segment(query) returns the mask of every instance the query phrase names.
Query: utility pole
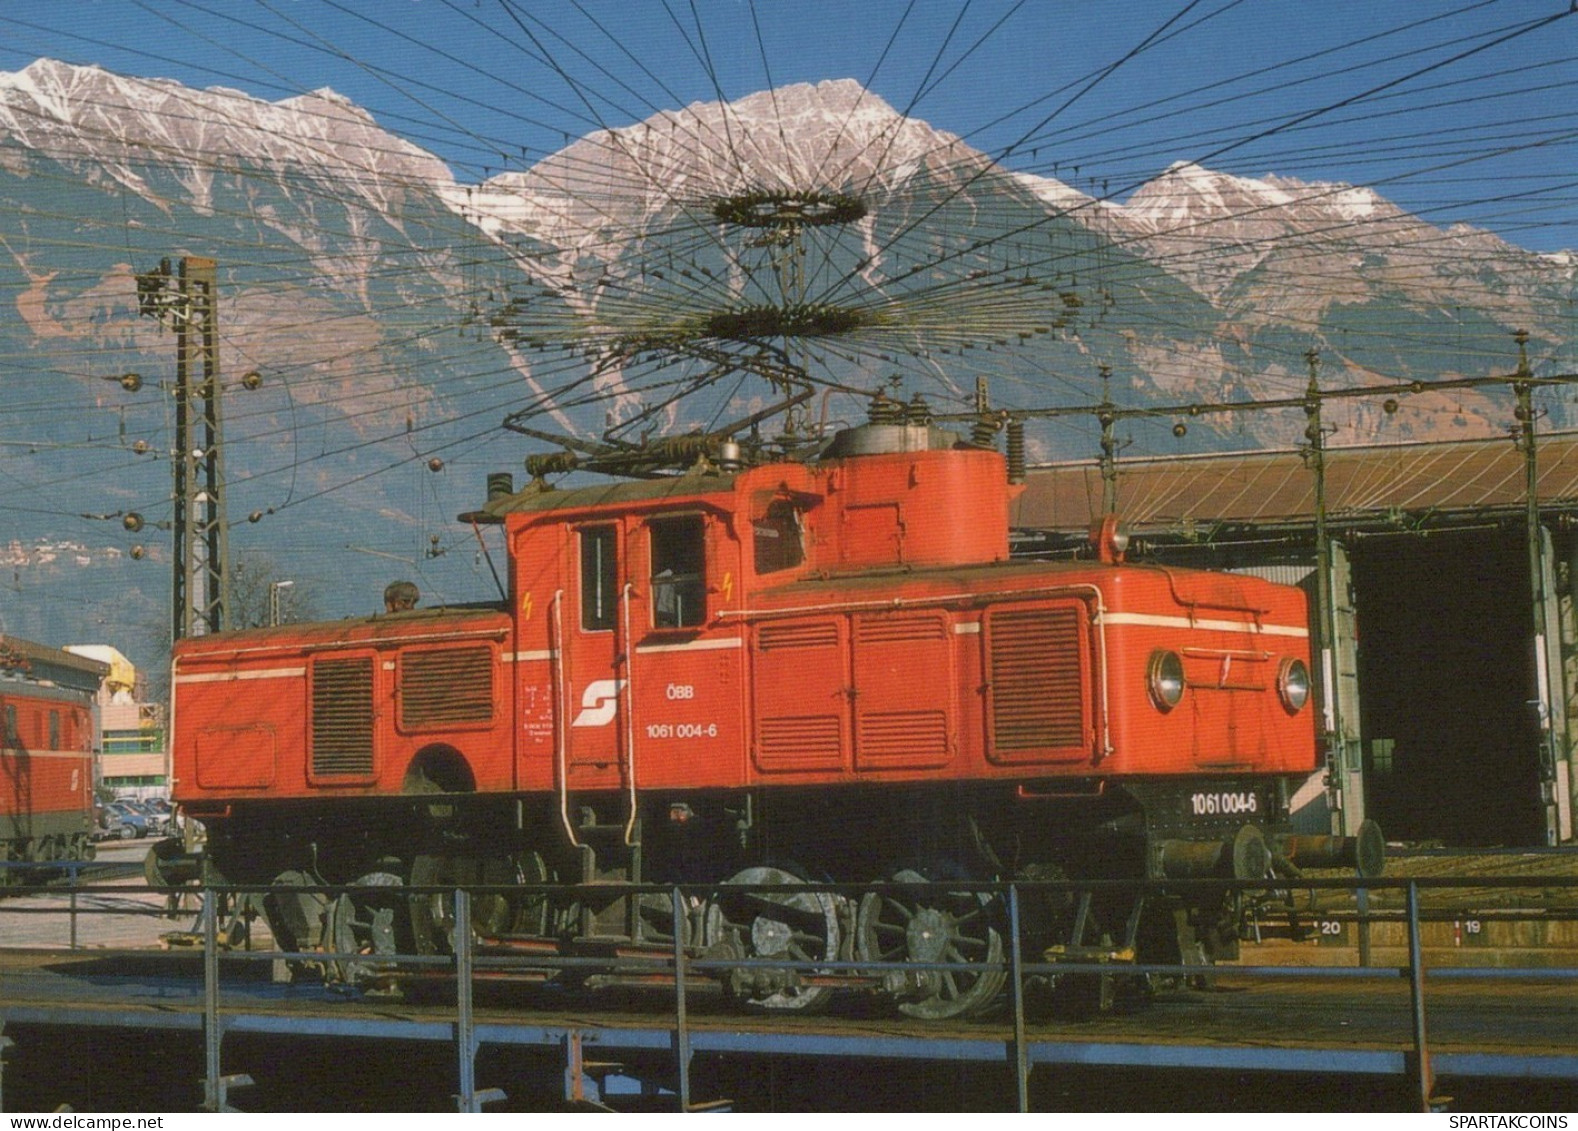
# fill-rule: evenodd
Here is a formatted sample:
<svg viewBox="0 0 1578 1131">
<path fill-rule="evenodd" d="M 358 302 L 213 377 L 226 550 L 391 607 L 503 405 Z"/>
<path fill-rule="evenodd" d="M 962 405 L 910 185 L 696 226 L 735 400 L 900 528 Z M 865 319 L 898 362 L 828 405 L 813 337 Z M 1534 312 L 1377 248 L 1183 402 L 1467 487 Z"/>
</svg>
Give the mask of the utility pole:
<svg viewBox="0 0 1578 1131">
<path fill-rule="evenodd" d="M 1545 538 L 1540 515 L 1538 488 L 1537 415 L 1533 406 L 1530 368 L 1527 353 L 1528 332 L 1519 329 L 1514 336 L 1520 354 L 1513 388 L 1516 400 L 1514 437 L 1524 457 L 1526 545 L 1531 596 L 1531 612 L 1535 678 L 1533 701 L 1538 735 L 1540 787 L 1546 845 L 1553 846 L 1560 842 L 1560 807 L 1557 796 L 1555 708 L 1548 620 Z"/>
<path fill-rule="evenodd" d="M 1306 417 L 1304 459 L 1312 474 L 1314 495 L 1315 599 L 1311 623 L 1321 710 L 1319 737 L 1325 753 L 1326 789 L 1332 835 L 1357 836 L 1366 814 L 1360 740 L 1357 731 L 1357 673 L 1345 551 L 1333 543 L 1327 514 L 1326 426 L 1321 413 L 1325 393 L 1319 385 L 1319 351 L 1311 349 L 1305 353 L 1309 376 L 1302 407 Z"/>
<path fill-rule="evenodd" d="M 172 325 L 177 335 L 177 377 L 175 391 L 175 433 L 172 453 L 173 501 L 172 637 L 176 639 L 225 630 L 229 608 L 228 539 L 224 492 L 221 392 L 218 351 L 216 263 L 211 258 L 182 257 L 178 276 L 172 278 L 170 260 L 162 260 L 158 269 L 137 276 L 140 313 Z"/>
<path fill-rule="evenodd" d="M 1335 835 L 1342 835 L 1342 750 L 1338 735 L 1337 714 L 1338 710 L 1333 632 L 1330 619 L 1335 595 L 1331 567 L 1330 543 L 1326 520 L 1324 436 L 1318 375 L 1319 353 L 1312 349 L 1305 353 L 1309 375 L 1304 411 L 1307 416 L 1305 458 L 1314 480 L 1315 598 L 1315 616 L 1311 618 L 1315 633 L 1313 656 L 1317 666 L 1322 713 L 1319 737 L 1325 753 L 1327 795 L 1330 807 L 1331 832 Z"/>
<path fill-rule="evenodd" d="M 1097 410 L 1097 418 L 1101 428 L 1101 447 L 1100 465 L 1103 488 L 1103 515 L 1113 515 L 1117 514 L 1118 490 L 1118 471 L 1116 459 L 1118 444 L 1114 429 L 1118 416 L 1110 395 L 1111 367 L 1103 363 L 1099 368 L 1103 392 L 1103 399 Z"/>
</svg>

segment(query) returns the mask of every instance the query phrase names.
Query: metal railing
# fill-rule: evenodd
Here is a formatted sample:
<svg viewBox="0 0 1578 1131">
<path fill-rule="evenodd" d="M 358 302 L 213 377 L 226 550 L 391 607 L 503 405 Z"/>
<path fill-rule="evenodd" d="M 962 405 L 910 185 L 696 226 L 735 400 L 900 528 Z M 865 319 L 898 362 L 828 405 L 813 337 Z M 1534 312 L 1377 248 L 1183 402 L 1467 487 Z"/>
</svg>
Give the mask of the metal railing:
<svg viewBox="0 0 1578 1131">
<path fill-rule="evenodd" d="M 1424 933 L 1435 922 L 1578 921 L 1578 877 L 1554 876 L 1277 880 L 1276 899 L 1261 901 L 1255 921 L 1265 930 L 1314 926 L 1317 920 L 1355 925 L 1354 946 L 1326 952 L 1336 958 L 1356 951 L 1358 964 L 1240 964 L 1212 967 L 1189 964 L 1083 961 L 1078 954 L 1026 956 L 1022 942 L 1025 901 L 1110 888 L 1130 892 L 1154 885 L 1177 897 L 1192 889 L 1265 893 L 1268 881 L 1170 881 L 1158 885 L 1026 882 L 985 884 L 960 881 L 871 885 L 640 885 L 468 887 L 292 887 L 289 891 L 322 896 L 326 906 L 341 897 L 442 898 L 457 924 L 470 924 L 477 896 L 550 897 L 566 900 L 593 893 L 600 902 L 648 895 L 666 897 L 674 924 L 700 918 L 695 909 L 721 897 L 822 893 L 850 908 L 861 898 L 899 891 L 914 897 L 969 895 L 999 913 L 1005 947 L 1001 962 L 885 962 L 853 957 L 845 946 L 838 958 L 710 957 L 677 928 L 665 948 L 617 958 L 538 950 L 523 958 L 479 951 L 472 930 L 453 930 L 454 953 L 439 955 L 368 954 L 362 951 L 255 949 L 233 949 L 236 937 L 222 922 L 273 888 L 195 885 L 181 890 L 181 898 L 202 900 L 197 932 L 184 933 L 203 953 L 201 1020 L 205 1041 L 205 1108 L 227 1110 L 229 1089 L 250 1083 L 248 1077 L 223 1072 L 223 1036 L 242 1012 L 225 1006 L 222 963 L 372 964 L 414 979 L 437 974 L 454 985 L 453 1039 L 456 1051 L 459 1110 L 477 1111 L 504 1093 L 476 1086 L 476 1058 L 481 1047 L 475 997 L 478 980 L 530 970 L 537 976 L 572 976 L 617 966 L 627 976 L 662 977 L 670 994 L 673 1091 L 681 1110 L 694 1110 L 690 1072 L 694 1046 L 691 1009 L 698 982 L 714 987 L 734 971 L 793 971 L 800 978 L 870 990 L 889 972 L 1003 973 L 1010 1030 L 1003 1054 L 1014 1074 L 1018 1110 L 1030 1110 L 1030 1079 L 1041 1037 L 1027 1005 L 1027 991 L 1037 983 L 1073 979 L 1195 978 L 1210 973 L 1250 979 L 1408 980 L 1411 1054 L 1405 1060 L 1413 1093 L 1424 1110 L 1436 1103 L 1428 1020 L 1427 982 L 1461 980 L 1578 980 L 1578 967 L 1441 965 L 1426 970 Z M 139 916 L 167 921 L 176 908 L 167 894 L 145 885 L 81 884 L 81 869 L 62 865 L 69 883 L 0 888 L 0 916 L 65 916 L 70 920 L 68 948 L 81 946 L 80 920 L 86 916 Z M 1498 909 L 1438 898 L 1445 890 L 1473 888 L 1475 892 L 1561 889 L 1572 894 L 1572 906 Z M 1399 965 L 1374 965 L 1371 935 L 1377 927 L 1402 927 L 1406 957 Z M 568 1098 L 583 1098 L 579 1030 L 565 1036 Z M 1353 910 L 1317 909 L 1315 892 L 1353 893 Z M 153 893 L 167 897 L 138 906 L 125 897 Z M 108 907 L 87 902 L 103 894 L 119 897 Z"/>
</svg>

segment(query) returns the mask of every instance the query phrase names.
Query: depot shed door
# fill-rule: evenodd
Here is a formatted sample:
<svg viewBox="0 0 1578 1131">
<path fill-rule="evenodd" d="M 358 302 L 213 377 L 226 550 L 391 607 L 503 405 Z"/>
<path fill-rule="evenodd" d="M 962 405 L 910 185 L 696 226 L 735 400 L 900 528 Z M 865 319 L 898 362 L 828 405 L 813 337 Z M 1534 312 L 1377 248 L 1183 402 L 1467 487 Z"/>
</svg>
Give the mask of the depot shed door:
<svg viewBox="0 0 1578 1131">
<path fill-rule="evenodd" d="M 1527 556 L 1522 531 L 1511 529 L 1358 538 L 1351 549 L 1359 636 L 1359 675 L 1363 690 L 1361 719 L 1369 810 L 1390 839 L 1440 842 L 1449 846 L 1543 845 L 1546 821 L 1540 795 L 1539 728 L 1533 705 L 1535 684 Z"/>
</svg>

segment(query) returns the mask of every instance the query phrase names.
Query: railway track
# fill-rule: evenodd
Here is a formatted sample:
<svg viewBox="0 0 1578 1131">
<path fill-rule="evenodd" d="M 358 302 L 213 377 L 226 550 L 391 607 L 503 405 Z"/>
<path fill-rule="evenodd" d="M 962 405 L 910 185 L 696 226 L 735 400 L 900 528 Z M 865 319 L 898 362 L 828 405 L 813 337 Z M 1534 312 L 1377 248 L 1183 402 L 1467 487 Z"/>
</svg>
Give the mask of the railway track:
<svg viewBox="0 0 1578 1131">
<path fill-rule="evenodd" d="M 999 1072 L 1022 1054 L 1027 1078 L 1053 1079 L 1072 1070 L 1208 1073 L 1213 1070 L 1342 1077 L 1352 1089 L 1362 1080 L 1404 1082 L 1415 1069 L 1409 987 L 1394 971 L 1378 970 L 1362 981 L 1339 970 L 1284 980 L 1226 970 L 1206 989 L 1178 990 L 1156 996 L 1147 1006 L 1084 1019 L 1033 1018 L 1017 1033 L 1011 1011 L 972 1021 L 928 1023 L 876 1011 L 872 1001 L 845 997 L 824 1016 L 763 1017 L 734 1013 L 715 991 L 692 993 L 678 1016 L 670 991 L 568 991 L 477 985 L 463 1026 L 452 989 L 402 1000 L 271 981 L 268 962 L 238 954 L 222 958 L 220 1007 L 210 1022 L 201 953 L 26 951 L 0 952 L 0 1017 L 13 1031 L 67 1030 L 89 1040 L 93 1032 L 158 1032 L 160 1045 L 213 1024 L 224 1038 L 223 1068 L 231 1074 L 266 1069 L 254 1040 L 287 1041 L 291 1061 L 334 1059 L 336 1048 L 355 1041 L 369 1060 L 395 1070 L 419 1047 L 453 1045 L 465 1029 L 480 1049 L 509 1050 L 557 1063 L 567 1073 L 565 1099 L 608 1098 L 612 1075 L 630 1074 L 652 1091 L 678 1088 L 674 1057 L 682 1049 L 705 1097 L 707 1073 L 729 1063 L 791 1064 L 857 1074 L 869 1062 L 876 1079 L 900 1066 L 950 1065 L 951 1072 Z M 1571 1009 L 1571 978 L 1552 976 L 1513 982 L 1429 978 L 1431 1080 L 1542 1079 L 1578 1098 L 1578 1014 Z M 499 1080 L 510 1093 L 524 1091 L 520 1081 Z M 475 1096 L 493 1080 L 477 1079 Z"/>
<path fill-rule="evenodd" d="M 1375 923 L 1367 968 L 1351 938 L 1345 947 L 1321 936 L 1246 946 L 1240 966 L 1213 967 L 1207 976 L 1148 995 L 1117 995 L 1115 1009 L 1077 1020 L 1021 1006 L 1011 987 L 1023 978 L 1005 970 L 1009 989 L 1000 1008 L 981 1018 L 926 1021 L 894 1015 L 876 995 L 846 988 L 823 1015 L 740 1013 L 693 959 L 682 989 L 654 951 L 654 971 L 644 987 L 502 979 L 511 962 L 479 945 L 451 958 L 358 987 L 280 978 L 285 965 L 262 930 L 232 950 L 204 950 L 205 933 L 165 917 L 166 902 L 137 877 L 0 903 L 0 999 L 0 1023 L 33 1032 L 202 1034 L 208 1081 L 248 1069 L 249 1039 L 287 1042 L 292 1061 L 308 1046 L 354 1040 L 393 1062 L 414 1046 L 451 1047 L 465 1100 L 478 1108 L 490 1094 L 475 1074 L 482 1049 L 511 1049 L 559 1064 L 568 1098 L 607 1097 L 612 1077 L 623 1072 L 687 1105 L 710 1088 L 686 1083 L 691 1066 L 788 1061 L 844 1072 L 853 1061 L 946 1065 L 1019 1080 L 1019 1107 L 1036 1106 L 1041 1081 L 1073 1067 L 1149 1074 L 1207 1069 L 1376 1080 L 1431 1103 L 1440 1097 L 1439 1080 L 1543 1079 L 1578 1101 L 1578 1012 L 1570 1009 L 1578 959 L 1561 947 L 1532 962 L 1527 948 L 1496 945 L 1396 947 L 1382 937 L 1396 922 Z M 1453 902 L 1449 893 L 1508 893 L 1505 918 L 1560 916 L 1567 905 L 1520 910 L 1548 884 L 1568 894 L 1563 870 L 1532 872 L 1520 865 L 1511 881 L 1464 871 L 1418 875 L 1414 887 L 1372 892 L 1380 915 L 1399 890 L 1414 907 L 1413 929 L 1421 943 L 1481 904 Z M 534 954 L 527 966 L 585 961 L 585 956 Z M 1093 981 L 1104 972 L 1133 982 L 1132 971 L 1107 967 L 1083 975 Z M 71 946 L 58 938 L 66 922 L 74 922 Z M 1317 888 L 1299 897 L 1327 899 L 1332 889 Z M 323 955 L 322 961 L 359 960 L 359 955 Z M 166 949 L 172 936 L 197 945 Z"/>
</svg>

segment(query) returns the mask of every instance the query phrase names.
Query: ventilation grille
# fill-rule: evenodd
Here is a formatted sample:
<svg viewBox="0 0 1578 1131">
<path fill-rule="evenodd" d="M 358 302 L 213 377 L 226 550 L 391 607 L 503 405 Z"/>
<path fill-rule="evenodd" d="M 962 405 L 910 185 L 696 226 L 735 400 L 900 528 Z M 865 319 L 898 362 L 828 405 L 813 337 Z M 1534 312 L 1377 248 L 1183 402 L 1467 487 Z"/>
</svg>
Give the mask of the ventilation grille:
<svg viewBox="0 0 1578 1131">
<path fill-rule="evenodd" d="M 491 722 L 494 708 L 493 667 L 490 648 L 484 646 L 406 653 L 401 656 L 400 700 L 402 725 L 408 729 L 471 722 Z"/>
<path fill-rule="evenodd" d="M 373 772 L 373 660 L 369 657 L 319 661 L 313 666 L 312 707 L 312 772 L 314 776 L 370 776 Z"/>
<path fill-rule="evenodd" d="M 996 612 L 988 616 L 994 750 L 1004 753 L 1083 745 L 1084 737 L 1080 612 L 1070 607 Z"/>
<path fill-rule="evenodd" d="M 835 715 L 790 717 L 782 716 L 762 719 L 759 732 L 759 758 L 768 763 L 789 763 L 795 766 L 816 765 L 839 765 L 842 760 L 840 719 Z"/>
<path fill-rule="evenodd" d="M 932 764 L 946 759 L 948 755 L 947 715 L 941 709 L 860 714 L 858 718 L 858 733 L 857 748 L 861 760 L 898 761 L 908 764 Z"/>
</svg>

